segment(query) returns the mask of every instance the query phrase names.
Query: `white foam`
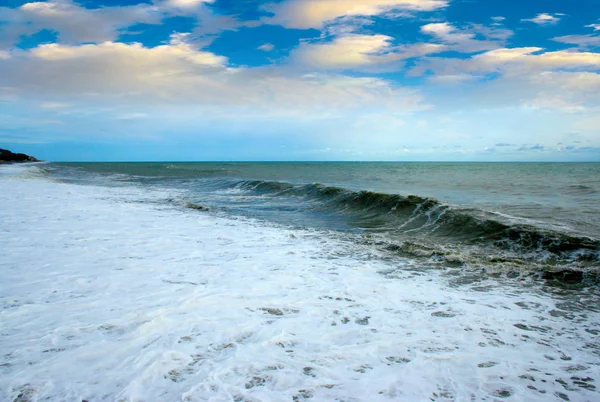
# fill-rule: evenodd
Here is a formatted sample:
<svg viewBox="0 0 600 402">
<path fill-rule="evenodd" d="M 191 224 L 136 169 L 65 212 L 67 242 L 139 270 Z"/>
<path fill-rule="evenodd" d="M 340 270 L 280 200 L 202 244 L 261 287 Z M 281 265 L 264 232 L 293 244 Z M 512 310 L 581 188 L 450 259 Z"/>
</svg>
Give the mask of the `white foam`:
<svg viewBox="0 0 600 402">
<path fill-rule="evenodd" d="M 592 306 L 586 310 L 583 300 L 596 297 L 585 292 L 569 306 L 561 297 L 542 292 L 537 284 L 501 284 L 489 279 L 458 287 L 451 271 L 424 270 L 409 260 L 377 258 L 371 251 L 320 232 L 295 232 L 242 219 L 231 219 L 147 201 L 171 196 L 138 188 L 107 188 L 28 180 L 7 173 L 0 176 L 0 324 L 0 399 L 71 401 L 195 401 L 334 400 L 357 401 L 404 400 L 493 400 L 509 396 L 512 400 L 545 401 L 559 398 L 558 392 L 575 401 L 598 400 L 594 381 L 599 381 L 598 350 L 599 313 Z"/>
</svg>

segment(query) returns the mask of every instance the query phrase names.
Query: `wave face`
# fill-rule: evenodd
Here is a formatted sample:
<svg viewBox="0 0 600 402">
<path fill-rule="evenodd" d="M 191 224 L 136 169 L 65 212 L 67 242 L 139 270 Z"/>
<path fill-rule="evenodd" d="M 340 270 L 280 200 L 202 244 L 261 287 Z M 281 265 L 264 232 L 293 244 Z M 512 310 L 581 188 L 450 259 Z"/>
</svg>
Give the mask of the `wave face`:
<svg viewBox="0 0 600 402">
<path fill-rule="evenodd" d="M 410 254 L 430 256 L 436 255 L 457 257 L 455 253 L 461 249 L 468 249 L 470 253 L 459 252 L 465 260 L 477 258 L 493 262 L 505 262 L 512 258 L 514 263 L 536 262 L 551 266 L 576 265 L 581 267 L 596 266 L 600 261 L 600 240 L 562 232 L 554 228 L 543 228 L 525 220 L 475 209 L 463 209 L 451 206 L 433 198 L 422 197 L 414 195 L 406 196 L 365 191 L 354 191 L 344 188 L 319 184 L 295 185 L 283 182 L 254 180 L 238 182 L 234 187 L 250 193 L 275 197 L 298 197 L 308 201 L 312 209 L 346 216 L 351 226 L 381 235 L 388 243 L 388 249 L 396 249 Z"/>
<path fill-rule="evenodd" d="M 108 185 L 134 185 L 166 188 L 178 195 L 164 201 L 206 207 L 211 213 L 246 216 L 291 227 L 333 231 L 360 245 L 412 258 L 425 259 L 425 263 L 434 265 L 539 272 L 554 278 L 554 273 L 569 270 L 591 275 L 600 270 L 600 209 L 597 199 L 600 189 L 600 164 L 491 164 L 375 163 L 100 163 L 96 164 L 47 164 L 38 168 L 55 179 L 79 184 Z M 328 185 L 313 182 L 334 183 Z"/>
</svg>

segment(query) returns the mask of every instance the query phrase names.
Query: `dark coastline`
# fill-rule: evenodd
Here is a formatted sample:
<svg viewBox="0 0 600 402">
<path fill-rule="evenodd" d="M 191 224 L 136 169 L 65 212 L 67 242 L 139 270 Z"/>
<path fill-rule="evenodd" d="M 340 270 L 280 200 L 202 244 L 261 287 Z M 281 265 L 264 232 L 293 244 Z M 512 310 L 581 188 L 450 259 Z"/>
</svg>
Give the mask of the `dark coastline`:
<svg viewBox="0 0 600 402">
<path fill-rule="evenodd" d="M 0 149 L 0 164 L 15 163 L 37 162 L 41 161 L 36 158 L 27 154 L 19 153 L 14 153 L 8 150 L 4 149 Z"/>
</svg>

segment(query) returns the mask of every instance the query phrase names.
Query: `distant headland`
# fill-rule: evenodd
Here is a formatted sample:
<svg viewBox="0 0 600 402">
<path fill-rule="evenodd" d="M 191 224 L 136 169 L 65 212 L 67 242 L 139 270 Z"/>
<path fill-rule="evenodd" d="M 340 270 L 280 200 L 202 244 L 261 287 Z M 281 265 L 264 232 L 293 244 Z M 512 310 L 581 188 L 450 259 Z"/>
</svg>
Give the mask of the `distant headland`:
<svg viewBox="0 0 600 402">
<path fill-rule="evenodd" d="M 0 149 L 0 163 L 26 162 L 40 162 L 39 160 L 32 156 L 21 153 L 14 153 L 8 150 Z"/>
</svg>

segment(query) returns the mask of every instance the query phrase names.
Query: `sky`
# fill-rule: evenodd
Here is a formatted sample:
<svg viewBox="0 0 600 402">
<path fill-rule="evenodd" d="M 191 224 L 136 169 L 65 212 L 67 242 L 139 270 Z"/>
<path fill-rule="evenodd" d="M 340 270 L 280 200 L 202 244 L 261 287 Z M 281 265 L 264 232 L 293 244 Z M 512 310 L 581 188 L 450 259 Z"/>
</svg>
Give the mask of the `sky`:
<svg viewBox="0 0 600 402">
<path fill-rule="evenodd" d="M 596 0 L 96 0 L 51 0 L 45 1 L 1 0 L 0 5 L 0 147 L 54 161 L 330 160 L 443 161 L 600 161 L 600 3 Z"/>
</svg>

